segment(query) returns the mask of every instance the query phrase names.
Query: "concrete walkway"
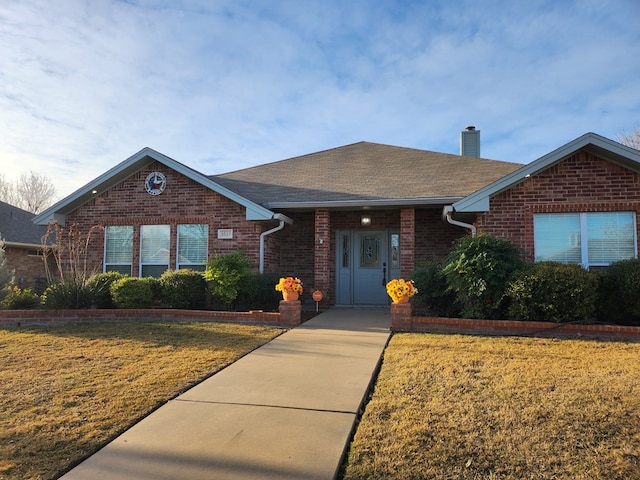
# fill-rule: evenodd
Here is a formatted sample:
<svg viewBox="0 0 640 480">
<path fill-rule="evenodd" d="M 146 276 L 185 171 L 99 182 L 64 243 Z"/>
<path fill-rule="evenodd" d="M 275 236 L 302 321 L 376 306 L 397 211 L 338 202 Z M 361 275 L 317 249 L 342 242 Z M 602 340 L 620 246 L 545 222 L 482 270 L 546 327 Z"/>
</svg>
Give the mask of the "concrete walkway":
<svg viewBox="0 0 640 480">
<path fill-rule="evenodd" d="M 333 479 L 337 474 L 357 416 L 390 334 L 390 315 L 388 309 L 332 309 L 271 341 L 160 408 L 61 478 L 65 480 L 108 480 L 277 479 Z"/>
</svg>

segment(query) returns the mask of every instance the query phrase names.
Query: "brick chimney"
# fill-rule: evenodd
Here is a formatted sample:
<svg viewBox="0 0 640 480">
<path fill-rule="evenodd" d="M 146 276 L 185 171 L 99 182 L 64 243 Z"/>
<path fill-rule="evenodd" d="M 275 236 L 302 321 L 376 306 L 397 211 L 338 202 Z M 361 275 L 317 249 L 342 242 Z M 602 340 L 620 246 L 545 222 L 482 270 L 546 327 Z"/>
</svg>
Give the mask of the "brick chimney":
<svg viewBox="0 0 640 480">
<path fill-rule="evenodd" d="M 476 130 L 475 126 L 467 126 L 464 131 L 461 132 L 460 141 L 460 155 L 479 158 L 480 156 L 480 131 Z"/>
</svg>

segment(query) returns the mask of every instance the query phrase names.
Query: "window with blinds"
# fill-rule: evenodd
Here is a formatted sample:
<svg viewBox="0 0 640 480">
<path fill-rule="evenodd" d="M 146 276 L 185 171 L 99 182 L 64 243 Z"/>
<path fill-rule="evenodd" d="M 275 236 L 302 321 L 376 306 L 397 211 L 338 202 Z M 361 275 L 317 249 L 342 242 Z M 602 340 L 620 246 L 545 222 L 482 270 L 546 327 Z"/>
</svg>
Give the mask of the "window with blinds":
<svg viewBox="0 0 640 480">
<path fill-rule="evenodd" d="M 177 234 L 178 234 L 177 243 L 177 269 L 185 268 L 193 270 L 204 271 L 206 267 L 208 256 L 208 224 L 179 224 Z"/>
<path fill-rule="evenodd" d="M 149 276 L 159 278 L 165 271 L 169 269 L 170 253 L 170 225 L 142 225 L 140 228 L 140 276 L 145 277 Z"/>
<path fill-rule="evenodd" d="M 566 213 L 538 214 L 534 215 L 534 244 L 536 261 L 556 261 L 564 263 L 579 263 L 587 268 L 606 266 L 616 261 L 637 257 L 636 226 L 635 212 L 590 212 L 588 213 Z"/>
<path fill-rule="evenodd" d="M 104 272 L 116 271 L 130 276 L 132 272 L 133 241 L 133 226 L 108 226 L 105 230 L 104 267 Z"/>
</svg>

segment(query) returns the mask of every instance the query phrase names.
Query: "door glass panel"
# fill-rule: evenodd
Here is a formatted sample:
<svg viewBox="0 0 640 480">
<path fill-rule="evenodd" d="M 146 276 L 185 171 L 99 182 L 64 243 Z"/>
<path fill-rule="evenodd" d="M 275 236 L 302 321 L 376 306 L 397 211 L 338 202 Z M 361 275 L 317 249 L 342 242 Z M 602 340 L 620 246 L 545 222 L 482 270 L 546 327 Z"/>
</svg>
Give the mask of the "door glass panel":
<svg viewBox="0 0 640 480">
<path fill-rule="evenodd" d="M 350 248 L 350 237 L 346 235 L 343 236 L 342 253 L 342 267 L 344 268 L 348 268 L 349 266 Z"/>
<path fill-rule="evenodd" d="M 380 267 L 380 258 L 379 251 L 380 241 L 378 236 L 363 236 L 362 239 L 360 261 L 360 267 Z"/>
<path fill-rule="evenodd" d="M 395 233 L 390 235 L 391 255 L 391 268 L 399 268 L 400 263 L 399 248 L 399 234 Z"/>
</svg>

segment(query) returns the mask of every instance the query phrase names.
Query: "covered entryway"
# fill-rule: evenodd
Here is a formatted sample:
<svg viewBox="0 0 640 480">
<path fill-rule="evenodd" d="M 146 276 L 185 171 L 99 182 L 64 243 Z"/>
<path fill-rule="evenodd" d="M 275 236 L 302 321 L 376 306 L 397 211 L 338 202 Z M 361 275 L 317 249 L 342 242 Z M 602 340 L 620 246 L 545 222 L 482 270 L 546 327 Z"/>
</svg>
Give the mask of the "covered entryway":
<svg viewBox="0 0 640 480">
<path fill-rule="evenodd" d="M 400 236 L 397 231 L 385 230 L 338 230 L 336 241 L 336 304 L 341 305 L 385 305 L 390 302 L 385 288 L 387 281 L 400 275 Z"/>
</svg>

